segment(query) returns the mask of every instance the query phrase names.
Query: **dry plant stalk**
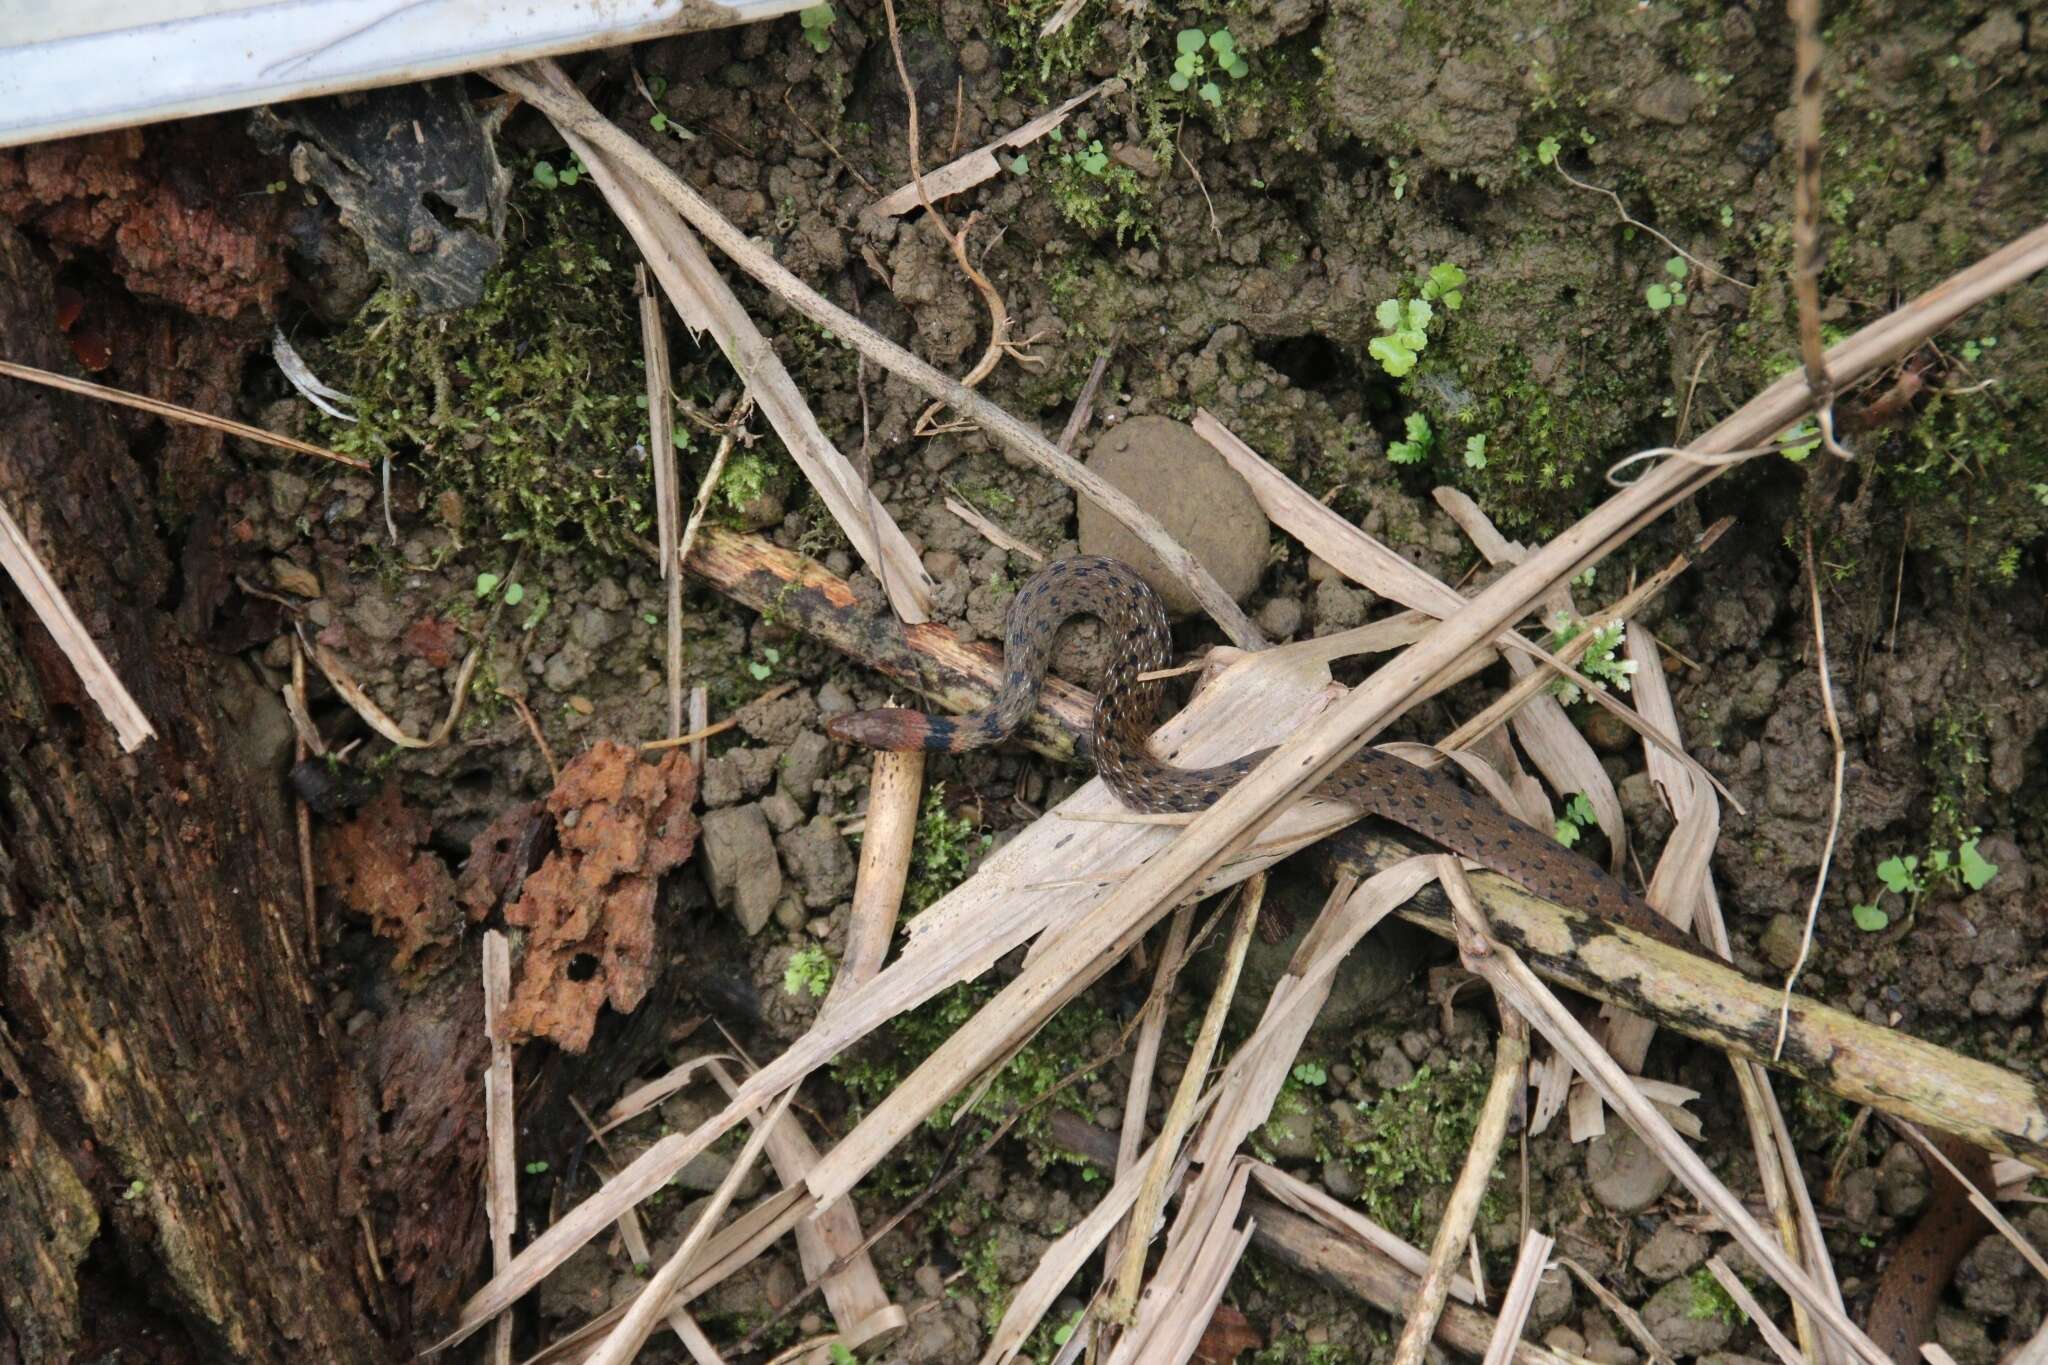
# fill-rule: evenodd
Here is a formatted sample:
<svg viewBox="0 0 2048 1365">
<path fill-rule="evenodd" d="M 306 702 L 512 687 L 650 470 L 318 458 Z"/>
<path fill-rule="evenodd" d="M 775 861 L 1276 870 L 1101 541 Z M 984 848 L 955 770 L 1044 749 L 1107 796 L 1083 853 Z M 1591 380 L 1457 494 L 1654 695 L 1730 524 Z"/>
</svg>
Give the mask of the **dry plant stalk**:
<svg viewBox="0 0 2048 1365">
<path fill-rule="evenodd" d="M 1806 1358 L 1775 1324 L 1748 1288 L 1719 1255 L 1708 1257 L 1707 1268 L 1722 1288 L 1756 1327 L 1770 1348 L 1785 1365 L 1806 1365 Z"/>
<path fill-rule="evenodd" d="M 896 217 L 918 207 L 941 201 L 995 177 L 1003 170 L 997 155 L 1000 150 L 1016 150 L 1035 142 L 1062 123 L 1077 108 L 1104 93 L 1121 88 L 1122 80 L 1112 77 L 983 146 L 916 178 L 873 203 L 866 211 L 884 217 Z"/>
<path fill-rule="evenodd" d="M 681 562 L 677 549 L 679 510 L 679 478 L 673 434 L 673 418 L 669 382 L 670 367 L 667 335 L 659 298 L 651 288 L 645 264 L 635 268 L 643 346 L 649 417 L 649 456 L 652 463 L 661 576 L 667 584 L 665 669 L 668 692 L 668 733 L 672 736 L 682 733 L 684 721 Z"/>
<path fill-rule="evenodd" d="M 1261 872 L 1246 883 L 1223 963 L 1183 1073 L 1161 1124 L 1160 1137 L 1133 1206 L 1114 1292 L 1102 1312 L 1108 1321 L 1129 1325 L 1132 1320 L 1142 1279 L 1150 1231 L 1165 1204 L 1165 1185 L 1171 1160 L 1188 1129 L 1206 1073 L 1220 1041 L 1222 1028 L 1263 902 L 1266 880 Z"/>
<path fill-rule="evenodd" d="M 879 751 L 873 754 L 868 804 L 844 952 L 824 1010 L 866 984 L 879 971 L 893 941 L 916 836 L 925 762 L 923 750 L 897 752 Z"/>
<path fill-rule="evenodd" d="M 1441 1217 L 1429 1257 L 1428 1266 L 1411 1304 L 1393 1356 L 1393 1365 L 1420 1365 L 1444 1308 L 1449 1287 L 1473 1227 L 1506 1134 L 1514 1103 L 1524 1084 L 1523 1069 L 1529 1054 L 1527 1025 L 1503 1002 L 1492 1079 L 1481 1109 L 1467 1156 Z"/>
<path fill-rule="evenodd" d="M 850 1205 L 844 1204 L 796 1227 L 800 1263 L 808 1279 L 821 1282 L 826 1302 L 838 1326 L 837 1341 L 845 1348 L 873 1347 L 902 1330 L 908 1320 L 905 1311 L 891 1302 L 866 1251 L 861 1225 Z M 818 1153 L 795 1116 L 785 1113 L 771 1128 L 766 1151 L 780 1181 L 786 1188 L 800 1183 L 803 1174 L 817 1159 Z M 729 1096 L 739 1087 L 725 1069 L 713 1061 L 709 1071 Z"/>
<path fill-rule="evenodd" d="M 502 1015 L 511 990 L 509 940 L 498 930 L 486 930 L 482 944 L 482 977 L 485 1025 L 491 1056 L 484 1077 L 484 1102 L 488 1155 L 486 1170 L 486 1210 L 490 1232 L 494 1273 L 502 1272 L 512 1259 L 512 1238 L 517 1219 L 516 1125 L 514 1120 L 513 1061 L 511 1047 L 504 1034 Z M 495 1365 L 510 1365 L 514 1322 L 508 1311 L 495 1319 L 490 1356 Z"/>
<path fill-rule="evenodd" d="M 1515 1269 L 1506 1292 L 1494 1334 L 1482 1359 L 1482 1365 L 1505 1365 L 1520 1338 L 1543 1274 L 1555 1244 L 1553 1239 L 1532 1229 L 1524 1234 Z"/>
<path fill-rule="evenodd" d="M 123 751 L 132 752 L 157 734 L 42 562 L 9 510 L 0 504 L 0 563 L 64 654 L 86 690 L 114 730 Z"/>
<path fill-rule="evenodd" d="M 564 132 L 602 150 L 621 172 L 637 176 L 648 193 L 665 201 L 732 261 L 803 316 L 833 332 L 867 358 L 973 421 L 996 443 L 1035 464 L 1101 506 L 1154 550 L 1240 648 L 1263 648 L 1264 638 L 1222 586 L 1149 515 L 1084 465 L 1061 452 L 1039 432 L 978 393 L 963 386 L 819 294 L 762 251 L 642 145 L 600 115 L 551 63 L 496 68 L 484 75 L 536 106 Z M 859 530 L 849 526 L 847 530 L 858 545 Z"/>
<path fill-rule="evenodd" d="M 1822 48 L 1819 0 L 1790 0 L 1788 7 L 1795 26 L 1795 67 L 1793 87 L 1798 165 L 1795 181 L 1793 235 L 1795 252 L 1793 282 L 1798 309 L 1799 342 L 1803 372 L 1812 395 L 1819 431 L 1828 452 L 1847 459 L 1850 454 L 1836 443 L 1833 418 L 1834 385 L 1828 371 L 1820 328 L 1821 302 L 1819 288 L 1822 254 L 1819 237 L 1819 185 L 1823 149 L 1821 139 Z"/>
<path fill-rule="evenodd" d="M 781 1121 L 796 1093 L 793 1088 L 761 1117 L 733 1165 L 670 1258 L 649 1279 L 618 1322 L 589 1359 L 591 1365 L 628 1365 L 637 1355 L 658 1321 L 668 1314 L 670 1295 L 680 1286 L 696 1252 L 711 1235 L 735 1195 L 741 1181 L 751 1169 L 776 1125 Z"/>
<path fill-rule="evenodd" d="M 774 350 L 716 269 L 688 225 L 676 222 L 643 174 L 557 119 L 564 141 L 584 160 L 600 190 L 687 325 L 712 336 L 864 563 L 877 575 L 899 617 L 914 622 L 926 620 L 933 587 L 909 541 L 875 499 L 858 471 L 820 428 L 811 409 Z M 581 94 L 551 62 L 538 66 L 550 96 L 589 109 Z M 591 119 L 616 133 L 617 129 L 590 111 Z"/>
<path fill-rule="evenodd" d="M 1869 1365 L 1889 1365 L 1889 1358 L 1851 1321 L 1841 1307 L 1754 1222 L 1738 1198 L 1727 1189 L 1565 1007 L 1550 993 L 1511 949 L 1490 941 L 1486 953 L 1472 955 L 1467 963 L 1553 1044 L 1643 1139 L 1678 1178 L 1705 1204 L 1775 1281 Z M 1442 881 L 1453 902 L 1475 919 L 1481 918 L 1461 868 L 1453 860 Z"/>
<path fill-rule="evenodd" d="M 80 380 L 14 362 L 0 361 L 0 375 L 38 384 L 98 400 L 141 410 L 166 419 L 216 430 L 241 439 L 367 471 L 370 462 L 234 420 L 222 418 L 143 395 Z"/>
</svg>

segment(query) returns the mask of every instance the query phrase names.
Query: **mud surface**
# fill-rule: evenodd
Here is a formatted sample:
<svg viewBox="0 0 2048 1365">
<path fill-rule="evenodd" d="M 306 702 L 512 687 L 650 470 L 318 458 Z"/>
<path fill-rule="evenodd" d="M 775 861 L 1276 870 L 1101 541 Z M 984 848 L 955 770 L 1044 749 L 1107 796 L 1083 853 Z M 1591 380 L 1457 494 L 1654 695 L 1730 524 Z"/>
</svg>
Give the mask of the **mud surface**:
<svg viewBox="0 0 2048 1365">
<path fill-rule="evenodd" d="M 1095 0 L 1056 38 L 1036 37 L 1053 3 L 912 7 L 901 16 L 929 170 L 1108 77 L 1122 81 L 946 209 L 1028 344 L 982 390 L 1050 434 L 1062 429 L 1099 355 L 1109 356 L 1084 443 L 1129 421 L 1213 415 L 1314 496 L 1450 583 L 1487 570 L 1429 491 L 1462 488 L 1511 536 L 1540 542 L 1598 501 L 1611 461 L 1704 430 L 1793 363 L 1789 32 L 1772 6 L 1417 6 L 1250 0 L 1192 18 Z M 367 457 L 371 473 L 329 471 L 230 446 L 239 470 L 219 508 L 183 509 L 170 459 L 160 495 L 208 546 L 208 573 L 272 592 L 405 732 L 432 731 L 473 648 L 480 658 L 451 742 L 402 754 L 373 738 L 359 756 L 431 822 L 413 843 L 452 860 L 500 814 L 552 787 L 524 710 L 557 756 L 666 733 L 664 586 L 639 543 L 652 533 L 632 250 L 545 122 L 518 110 L 496 144 L 513 179 L 503 260 L 472 309 L 429 316 L 376 283 L 331 205 L 298 183 L 198 221 L 177 250 L 135 227 L 211 191 L 139 186 L 128 146 L 0 154 L 0 208 L 78 271 L 231 326 L 247 310 L 274 312 L 318 374 L 360 400 L 357 424 L 318 416 L 259 357 L 240 388 L 244 417 Z M 1737 529 L 1641 618 L 1660 641 L 1692 753 L 1731 790 L 1714 867 L 1741 965 L 1774 976 L 1790 964 L 1827 838 L 1833 773 L 1805 575 L 1810 540 L 1847 755 L 1839 836 L 1803 990 L 2033 1076 L 2042 1073 L 2041 731 L 2048 718 L 2039 532 L 2048 526 L 2046 287 L 2038 280 L 1978 312 L 1842 405 L 1851 414 L 1911 390 L 1850 436 L 1857 462 L 1759 460 L 1623 551 L 1577 598 L 1589 610 L 1719 515 Z M 862 209 L 910 177 L 904 100 L 879 6 L 837 4 L 829 27 L 782 22 L 646 45 L 569 63 L 592 98 L 807 282 L 944 369 L 964 372 L 987 343 L 988 314 L 927 217 L 882 221 Z M 683 672 L 736 727 L 711 740 L 698 856 L 671 878 L 660 912 L 689 917 L 676 960 L 696 1009 L 766 1056 L 807 1027 L 843 943 L 868 761 L 824 740 L 820 714 L 888 700 L 875 675 L 689 584 Z M 2042 11 L 1869 3 L 1830 13 L 1824 183 L 1828 335 L 1845 334 L 2030 227 L 2048 198 Z M 936 617 L 969 638 L 994 638 L 1029 559 L 991 544 L 944 506 L 952 496 L 1049 557 L 1077 548 L 1074 494 L 969 432 L 913 436 L 923 397 L 731 274 L 831 436 L 863 467 L 937 582 Z M 1426 1243 L 1489 1065 L 1493 1021 L 1411 989 L 1319 1036 L 1255 1148 Z M 877 1248 L 877 1267 L 913 1320 L 891 1360 L 966 1361 L 1045 1246 L 1092 1205 L 1100 1182 L 1028 1134 L 1002 1144 Z M 1726 1243 L 1627 1137 L 1573 1147 L 1554 1129 L 1529 1142 L 1531 1218 L 1644 1315 L 1674 1355 L 1765 1352 L 1700 1266 Z M 1836 1168 L 1830 1236 L 1853 1308 L 1924 1192 L 1914 1161 L 1821 1094 L 1785 1095 L 1815 1184 Z M 938 759 L 913 894 L 931 895 L 1085 774 L 1011 752 Z M 1240 1359 L 1340 1361 L 1384 1353 L 1386 1319 L 1256 1259 L 1228 1295 L 1266 1344 Z M 758 417 L 710 511 L 874 588 Z M 1984 1365 L 2041 1326 L 2044 1289 L 1995 1238 L 1969 1257 L 1936 1325 L 1961 1365 Z M 1278 533 L 1244 565 L 1250 611 L 1276 640 L 1351 627 L 1385 609 Z M 824 1075 L 815 1117 L 825 1146 L 988 991 L 953 994 Z M 695 490 L 740 390 L 729 366 L 670 319 L 683 489 Z M 1739 1105 L 1718 1059 L 1667 1040 L 1648 1070 L 1688 1086 L 1725 1179 L 1752 1190 Z M 1141 978 L 1115 975 L 1032 1053 L 1020 1100 L 1107 1041 Z M 629 1257 L 599 1240 L 541 1291 L 550 1335 L 638 1285 Z M 1616 1365 L 1638 1353 L 1582 1290 L 1559 1281 L 1538 1298 L 1535 1336 Z M 700 1306 L 713 1335 L 739 1336 L 803 1281 L 790 1255 L 763 1259 Z M 1633 754 L 1574 708 L 1606 753 L 1638 841 L 1654 851 L 1670 827 Z M 939 1169 L 944 1132 L 916 1141 L 858 1199 L 870 1227 Z M 647 1236 L 658 1261 L 735 1150 L 721 1146 L 652 1205 Z M 609 1166 L 714 1110 L 701 1088 L 611 1138 Z M 1501 1181 L 1482 1227 L 1489 1276 L 1505 1278 L 1521 1223 L 1512 1181 Z M 1488 675 L 1417 710 L 1407 733 L 1439 737 L 1499 689 Z M 272 616 L 225 642 L 280 679 L 292 647 Z M 1119 1122 L 1124 1061 L 1070 1093 L 1098 1124 Z M 1388 306 L 1429 311 L 1406 367 L 1385 363 Z M 586 1194 L 588 1166 L 530 1176 L 533 1209 Z M 1085 686 L 1101 645 L 1090 625 L 1069 631 L 1056 671 Z M 1204 69 L 1175 91 L 1176 30 L 1200 22 Z M 330 693 L 316 692 L 315 721 L 334 739 L 364 732 Z M 800 1310 L 762 1339 L 783 1346 L 824 1326 Z M 106 382 L 144 386 L 138 356 L 117 354 Z M 1207 36 L 1226 29 L 1246 72 L 1233 78 Z M 1222 639 L 1198 618 L 1178 630 L 1184 650 Z M 362 942 L 371 925 L 335 906 L 335 933 Z M 406 948 L 351 957 L 398 973 Z"/>
</svg>

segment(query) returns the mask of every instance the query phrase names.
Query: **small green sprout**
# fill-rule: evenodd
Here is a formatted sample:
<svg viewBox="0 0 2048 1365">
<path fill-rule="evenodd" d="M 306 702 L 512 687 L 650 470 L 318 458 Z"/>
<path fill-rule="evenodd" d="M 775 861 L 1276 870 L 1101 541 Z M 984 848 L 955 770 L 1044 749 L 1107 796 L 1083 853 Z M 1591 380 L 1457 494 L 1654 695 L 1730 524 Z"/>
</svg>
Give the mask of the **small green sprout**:
<svg viewBox="0 0 2048 1365">
<path fill-rule="evenodd" d="M 1620 657 L 1620 650 L 1625 641 L 1625 624 L 1617 621 L 1598 629 L 1578 665 L 1580 675 L 1624 693 L 1630 690 L 1632 677 L 1638 670 L 1638 662 Z M 1551 620 L 1550 646 L 1553 650 L 1561 648 L 1584 632 L 1587 625 L 1560 611 Z M 1582 689 L 1575 683 L 1561 679 L 1551 684 L 1550 691 L 1568 706 L 1583 698 Z"/>
<path fill-rule="evenodd" d="M 1568 848 L 1574 847 L 1582 836 L 1584 830 L 1593 827 L 1597 822 L 1597 815 L 1588 798 L 1582 793 L 1572 793 L 1565 801 L 1563 811 L 1554 824 L 1554 836 L 1560 844 Z"/>
<path fill-rule="evenodd" d="M 1421 298 L 1425 301 L 1441 300 L 1447 310 L 1455 312 L 1462 307 L 1462 287 L 1467 281 L 1467 273 L 1454 264 L 1446 262 L 1432 267 L 1421 287 Z"/>
<path fill-rule="evenodd" d="M 549 1163 L 544 1160 L 537 1160 L 525 1164 L 524 1168 L 525 1174 L 537 1176 L 546 1173 L 549 1168 Z"/>
<path fill-rule="evenodd" d="M 785 969 L 783 984 L 786 993 L 800 996 L 806 994 L 814 998 L 821 998 L 828 992 L 834 973 L 833 965 L 822 946 L 813 945 L 801 949 L 792 955 Z"/>
<path fill-rule="evenodd" d="M 1789 461 L 1796 463 L 1804 461 L 1821 443 L 1818 427 L 1812 420 L 1806 420 L 1776 437 L 1782 453 Z"/>
<path fill-rule="evenodd" d="M 1296 1064 L 1292 1070 L 1292 1077 L 1299 1084 L 1313 1088 L 1320 1087 L 1327 1083 L 1328 1077 L 1326 1069 L 1317 1061 L 1305 1061 Z"/>
<path fill-rule="evenodd" d="M 1208 34 L 1199 28 L 1189 28 L 1177 32 L 1174 69 L 1168 80 L 1169 87 L 1178 93 L 1194 88 L 1198 97 L 1213 106 L 1221 106 L 1222 89 L 1214 80 L 1204 79 L 1212 70 L 1240 80 L 1249 73 L 1248 63 L 1236 49 L 1235 40 L 1226 28 Z"/>
<path fill-rule="evenodd" d="M 142 1197 L 148 1189 L 148 1181 L 138 1178 L 131 1181 L 124 1190 L 120 1197 L 124 1202 L 132 1202 Z"/>
<path fill-rule="evenodd" d="M 1560 139 L 1555 136 L 1546 136 L 1538 142 L 1537 157 L 1540 164 L 1550 166 L 1554 164 L 1561 149 Z"/>
<path fill-rule="evenodd" d="M 822 3 L 800 12 L 799 17 L 803 39 L 820 55 L 829 51 L 832 45 L 830 31 L 836 21 L 836 13 L 831 3 Z"/>
<path fill-rule="evenodd" d="M 1931 849 L 1924 863 L 1918 856 L 1894 854 L 1878 863 L 1875 874 L 1888 892 L 1906 898 L 1906 914 L 1910 919 L 1930 886 L 1938 879 L 1957 881 L 1972 891 L 1982 890 L 2000 870 L 1981 855 L 1975 833 L 1954 851 Z M 1851 905 L 1852 918 L 1860 929 L 1873 933 L 1885 929 L 1892 917 L 1876 903 Z"/>
<path fill-rule="evenodd" d="M 781 662 L 781 655 L 779 650 L 771 646 L 763 646 L 762 651 L 762 661 L 749 661 L 746 666 L 748 672 L 757 681 L 765 681 L 773 673 L 773 666 Z"/>
<path fill-rule="evenodd" d="M 1391 443 L 1387 450 L 1389 460 L 1398 464 L 1417 464 L 1426 457 L 1434 444 L 1434 436 L 1426 416 L 1422 412 L 1408 414 L 1404 422 L 1407 439 Z"/>
<path fill-rule="evenodd" d="M 1467 274 L 1453 263 L 1444 262 L 1432 268 L 1419 284 L 1418 297 L 1382 300 L 1374 315 L 1383 333 L 1368 342 L 1368 351 L 1391 377 L 1402 378 L 1412 371 L 1428 342 L 1428 328 L 1437 316 L 1436 303 L 1448 312 L 1459 311 L 1463 302 L 1462 287 L 1467 281 Z"/>
<path fill-rule="evenodd" d="M 1476 434 L 1468 437 L 1465 443 L 1464 458 L 1465 464 L 1471 469 L 1484 469 L 1487 465 L 1486 451 L 1488 438 L 1483 434 Z"/>
<path fill-rule="evenodd" d="M 831 1365 L 858 1365 L 858 1359 L 843 1343 L 833 1342 L 829 1349 Z"/>
<path fill-rule="evenodd" d="M 1427 346 L 1426 329 L 1435 312 L 1425 300 L 1382 300 L 1375 316 L 1384 333 L 1369 342 L 1368 353 L 1379 360 L 1387 373 L 1397 379 L 1412 372 L 1420 352 Z"/>
<path fill-rule="evenodd" d="M 490 596 L 497 588 L 502 581 L 502 577 L 495 573 L 483 572 L 478 574 L 475 584 L 475 596 L 480 600 Z"/>
<path fill-rule="evenodd" d="M 578 156 L 572 156 L 568 165 L 558 170 L 548 160 L 537 160 L 532 171 L 532 182 L 542 189 L 552 190 L 558 187 L 574 187 L 588 170 Z"/>
<path fill-rule="evenodd" d="M 1987 336 L 1966 341 L 1961 348 L 1963 359 L 1969 363 L 1974 363 L 1981 358 L 1984 352 L 1996 347 L 1999 339 L 1995 336 Z"/>
<path fill-rule="evenodd" d="M 1670 285 L 1660 281 L 1649 286 L 1645 292 L 1646 300 L 1652 312 L 1661 312 L 1677 305 L 1683 305 L 1688 297 L 1683 287 L 1689 273 L 1688 263 L 1682 256 L 1674 256 L 1665 261 L 1664 270 L 1671 280 Z"/>
</svg>

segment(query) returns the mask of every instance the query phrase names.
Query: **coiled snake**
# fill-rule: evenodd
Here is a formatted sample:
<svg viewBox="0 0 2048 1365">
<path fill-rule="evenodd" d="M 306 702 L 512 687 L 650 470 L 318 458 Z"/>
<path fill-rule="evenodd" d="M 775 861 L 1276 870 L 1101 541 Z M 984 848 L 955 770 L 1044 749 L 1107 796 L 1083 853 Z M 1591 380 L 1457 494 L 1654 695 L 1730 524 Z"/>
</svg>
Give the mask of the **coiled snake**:
<svg viewBox="0 0 2048 1365">
<path fill-rule="evenodd" d="M 1091 615 L 1103 621 L 1115 641 L 1095 707 L 1093 757 L 1101 777 L 1123 804 L 1142 812 L 1192 812 L 1206 809 L 1273 751 L 1265 748 L 1214 768 L 1180 768 L 1158 761 L 1146 746 L 1162 695 L 1161 683 L 1139 675 L 1167 666 L 1171 650 L 1166 613 L 1154 591 L 1132 568 L 1112 558 L 1081 556 L 1052 562 L 1019 590 L 1007 615 L 1002 686 L 993 707 L 954 720 L 899 708 L 843 714 L 828 721 L 827 732 L 836 739 L 877 749 L 961 752 L 998 744 L 1028 718 L 1047 669 L 1055 633 L 1070 616 Z M 1315 791 L 1392 822 L 1510 878 L 1538 896 L 1627 924 L 1669 943 L 1679 938 L 1674 928 L 1644 901 L 1586 859 L 1476 797 L 1455 781 L 1380 751 L 1365 748 Z"/>
</svg>

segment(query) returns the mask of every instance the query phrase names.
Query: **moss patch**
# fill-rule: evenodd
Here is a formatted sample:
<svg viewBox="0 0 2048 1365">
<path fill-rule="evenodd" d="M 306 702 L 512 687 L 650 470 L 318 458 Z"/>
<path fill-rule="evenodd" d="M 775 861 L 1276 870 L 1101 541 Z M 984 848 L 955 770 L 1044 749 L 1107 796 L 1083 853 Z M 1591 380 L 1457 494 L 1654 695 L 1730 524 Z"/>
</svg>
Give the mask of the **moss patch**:
<svg viewBox="0 0 2048 1365">
<path fill-rule="evenodd" d="M 422 314 L 405 294 L 382 290 L 331 344 L 329 373 L 358 398 L 359 424 L 331 424 L 324 436 L 338 449 L 420 471 L 429 497 L 451 490 L 462 495 L 470 518 L 504 539 L 527 542 L 547 555 L 587 544 L 614 555 L 627 551 L 626 533 L 644 530 L 651 520 L 651 474 L 645 451 L 644 379 L 631 294 L 630 249 L 593 188 L 527 186 L 517 192 L 505 259 L 476 307 L 456 314 Z"/>
</svg>

